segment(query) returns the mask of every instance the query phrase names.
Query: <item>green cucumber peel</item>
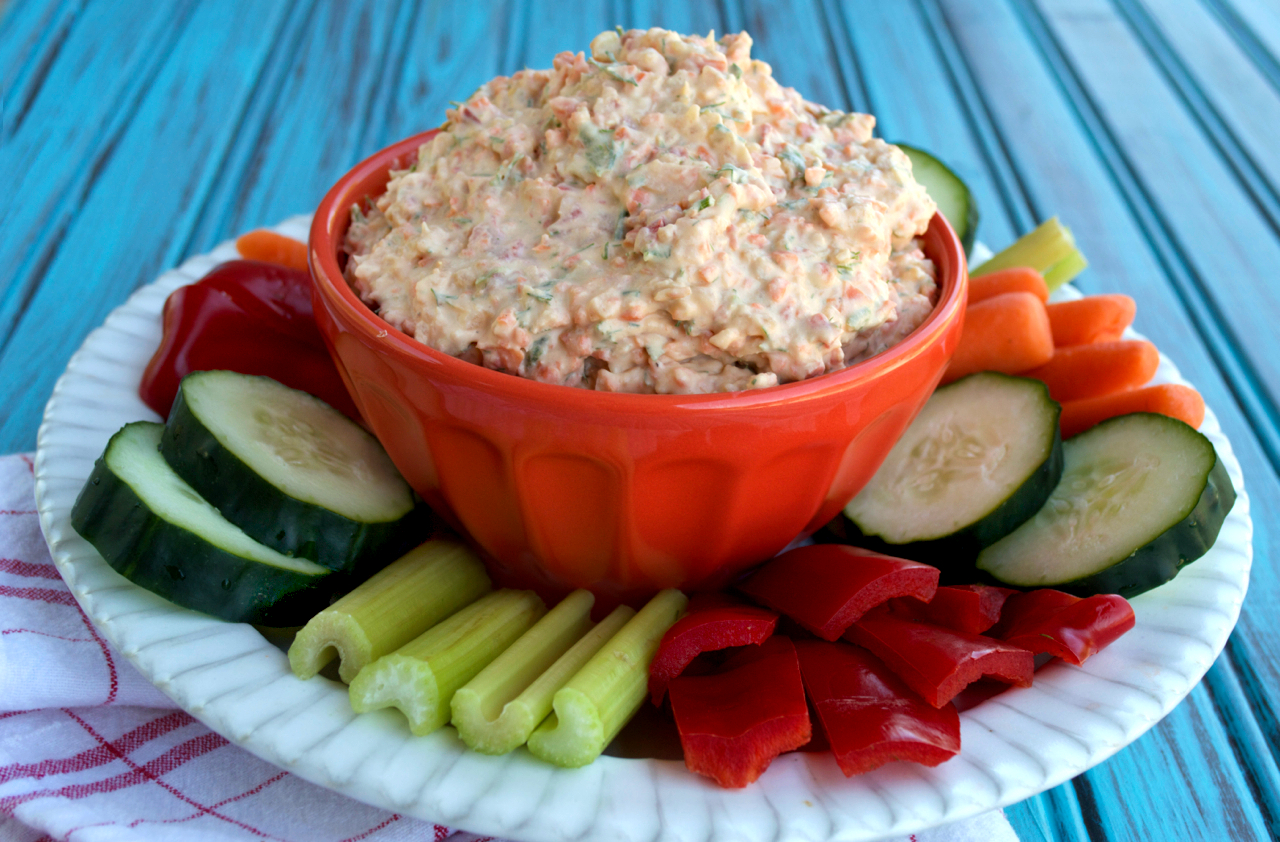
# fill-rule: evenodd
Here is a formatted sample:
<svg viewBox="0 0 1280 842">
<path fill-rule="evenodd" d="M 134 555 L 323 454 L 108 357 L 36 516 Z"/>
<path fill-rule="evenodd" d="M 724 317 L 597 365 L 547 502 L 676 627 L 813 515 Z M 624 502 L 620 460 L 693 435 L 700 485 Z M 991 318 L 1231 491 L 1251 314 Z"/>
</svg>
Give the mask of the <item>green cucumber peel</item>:
<svg viewBox="0 0 1280 842">
<path fill-rule="evenodd" d="M 286 555 L 305 558 L 359 580 L 408 549 L 421 532 L 426 513 L 375 437 L 319 399 L 266 377 L 216 370 L 193 372 L 183 379 L 160 441 L 160 451 L 173 470 L 225 516 L 255 540 Z"/>
<path fill-rule="evenodd" d="M 1042 510 L 1003 540 L 981 551 L 976 566 L 995 582 L 1015 587 L 1050 587 L 1080 596 L 1111 592 L 1130 598 L 1173 579 L 1183 567 L 1204 555 L 1212 547 L 1236 499 L 1236 491 L 1210 440 L 1182 421 L 1158 414 L 1134 413 L 1112 418 L 1069 439 L 1064 445 L 1065 467 L 1061 483 Z"/>
<path fill-rule="evenodd" d="M 130 581 L 174 603 L 227 620 L 273 626 L 299 625 L 326 603 L 337 581 L 327 569 L 304 559 L 285 556 L 257 542 L 225 518 L 170 468 L 158 451 L 163 426 L 149 422 L 133 422 L 113 435 L 72 507 L 71 526 L 100 552 L 106 562 Z"/>
</svg>

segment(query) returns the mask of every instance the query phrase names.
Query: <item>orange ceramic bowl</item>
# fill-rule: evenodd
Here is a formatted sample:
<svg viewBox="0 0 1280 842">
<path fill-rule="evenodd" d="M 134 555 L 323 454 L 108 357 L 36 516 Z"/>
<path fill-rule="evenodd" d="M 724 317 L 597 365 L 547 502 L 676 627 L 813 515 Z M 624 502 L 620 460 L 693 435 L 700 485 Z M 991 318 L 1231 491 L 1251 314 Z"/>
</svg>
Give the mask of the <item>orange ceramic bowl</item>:
<svg viewBox="0 0 1280 842">
<path fill-rule="evenodd" d="M 935 263 L 941 288 L 939 302 L 924 324 L 896 346 L 866 361 L 815 378 L 764 389 L 692 396 L 619 394 L 551 385 L 487 369 L 426 347 L 387 324 L 360 301 L 341 275 L 340 254 L 352 204 L 383 193 L 390 169 L 406 167 L 431 132 L 396 143 L 356 166 L 331 189 L 316 211 L 308 247 L 317 322 L 357 406 L 404 476 L 432 508 L 470 536 L 489 557 L 494 576 L 503 585 L 533 588 L 551 598 L 573 588 L 590 588 L 606 601 L 637 601 L 661 588 L 717 588 L 742 570 L 772 556 L 801 533 L 813 531 L 835 515 L 868 480 L 937 384 L 961 334 L 967 281 L 964 252 L 951 226 L 938 214 L 924 237 L 925 251 Z"/>
</svg>

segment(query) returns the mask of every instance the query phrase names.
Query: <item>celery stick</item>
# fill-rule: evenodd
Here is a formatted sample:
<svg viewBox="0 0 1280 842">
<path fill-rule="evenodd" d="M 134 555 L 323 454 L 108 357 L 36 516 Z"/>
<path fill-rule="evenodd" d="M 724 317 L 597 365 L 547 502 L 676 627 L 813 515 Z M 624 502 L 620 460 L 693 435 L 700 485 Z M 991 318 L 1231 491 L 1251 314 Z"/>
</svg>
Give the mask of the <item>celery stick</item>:
<svg viewBox="0 0 1280 842">
<path fill-rule="evenodd" d="M 667 590 L 658 594 L 568 681 L 553 697 L 553 712 L 528 739 L 528 748 L 536 757 L 560 766 L 579 767 L 593 761 L 637 711 L 647 694 L 648 670 L 664 633 L 683 613 L 688 599 L 678 590 Z"/>
<path fill-rule="evenodd" d="M 420 736 L 434 731 L 449 721 L 452 695 L 530 628 L 546 611 L 541 599 L 531 592 L 504 589 L 490 594 L 464 608 L 392 653 L 382 657 L 362 669 L 348 689 L 352 707 L 357 713 L 396 706 L 409 719 L 412 733 Z"/>
<path fill-rule="evenodd" d="M 513 700 L 567 651 L 591 628 L 590 612 L 595 597 L 588 591 L 578 590 L 566 597 L 535 625 L 455 694 L 451 702 L 452 722 L 467 745 L 484 753 L 500 754 L 513 749 L 527 739 L 528 733 L 517 739 L 520 723 L 513 721 L 532 713 L 512 704 Z M 538 724 L 535 720 L 528 727 L 529 732 Z"/>
<path fill-rule="evenodd" d="M 525 743 L 533 731 L 551 711 L 554 694 L 588 662 L 635 614 L 634 610 L 622 605 L 583 636 L 590 624 L 588 614 L 593 600 L 587 591 L 575 591 L 473 680 L 454 695 L 452 721 L 464 742 L 474 750 L 488 754 L 506 753 Z M 569 605 L 576 597 L 582 601 L 577 605 Z M 555 617 L 564 608 L 564 618 Z M 547 664 L 547 657 L 555 658 L 554 663 Z"/>
<path fill-rule="evenodd" d="M 303 680 L 313 677 L 336 654 L 340 659 L 339 678 L 349 684 L 363 667 L 414 638 L 490 590 L 491 586 L 482 562 L 461 543 L 436 540 L 422 544 L 382 570 L 329 607 L 316 615 L 298 632 L 288 654 L 292 672 Z"/>
<path fill-rule="evenodd" d="M 1066 283 L 1078 275 L 1086 268 L 1088 264 L 1082 253 L 1077 250 L 1062 260 L 1056 263 L 1043 273 L 1046 284 L 1051 291 Z"/>
<path fill-rule="evenodd" d="M 1087 265 L 1083 256 L 1077 249 L 1070 230 L 1053 217 L 1019 239 L 970 272 L 974 277 L 1003 269 L 1019 266 L 1030 266 L 1045 275 L 1046 282 L 1051 290 L 1073 278 Z M 1053 272 L 1053 281 L 1049 280 L 1051 270 L 1058 270 Z"/>
</svg>

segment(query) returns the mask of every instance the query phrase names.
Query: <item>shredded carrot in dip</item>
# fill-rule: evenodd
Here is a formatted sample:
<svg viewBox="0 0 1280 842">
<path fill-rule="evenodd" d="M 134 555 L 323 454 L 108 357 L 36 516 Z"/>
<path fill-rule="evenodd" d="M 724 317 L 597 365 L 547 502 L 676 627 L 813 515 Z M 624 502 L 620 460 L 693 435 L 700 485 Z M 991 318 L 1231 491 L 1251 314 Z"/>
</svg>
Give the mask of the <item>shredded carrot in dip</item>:
<svg viewBox="0 0 1280 842">
<path fill-rule="evenodd" d="M 635 393 L 701 393 L 763 387 L 822 374 L 884 350 L 918 327 L 937 300 L 933 269 L 917 242 L 936 209 L 900 149 L 872 136 L 874 117 L 828 110 L 775 83 L 770 66 L 750 58 L 750 36 L 699 37 L 653 29 L 601 33 L 591 43 L 590 55 L 561 53 L 550 70 L 528 70 L 492 80 L 450 111 L 442 131 L 422 147 L 412 169 L 396 172 L 375 205 L 355 209 L 347 240 L 349 282 L 387 321 L 430 347 L 491 368 L 549 383 Z"/>
</svg>

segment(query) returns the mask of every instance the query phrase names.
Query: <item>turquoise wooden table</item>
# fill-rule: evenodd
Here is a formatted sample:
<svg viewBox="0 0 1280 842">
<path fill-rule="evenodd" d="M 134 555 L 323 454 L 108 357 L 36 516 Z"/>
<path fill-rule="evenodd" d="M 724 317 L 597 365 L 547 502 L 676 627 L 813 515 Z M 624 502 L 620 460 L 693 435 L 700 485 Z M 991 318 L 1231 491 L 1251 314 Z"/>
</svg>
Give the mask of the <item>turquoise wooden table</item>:
<svg viewBox="0 0 1280 842">
<path fill-rule="evenodd" d="M 1007 810 L 1023 840 L 1259 840 L 1280 838 L 1280 571 L 1273 554 L 1280 525 L 1280 239 L 1280 6 L 1260 0 L 722 0 L 718 3 L 605 0 L 590 2 L 351 2 L 12 0 L 0 3 L 0 221 L 0 452 L 30 450 L 52 385 L 81 340 L 136 288 L 182 260 L 240 232 L 309 210 L 347 167 L 385 144 L 441 123 L 445 106 L 496 74 L 549 65 L 556 51 L 584 49 L 593 34 L 614 26 L 750 32 L 778 79 L 814 101 L 877 115 L 880 135 L 931 149 L 975 188 L 983 214 L 979 237 L 996 248 L 1055 213 L 1071 225 L 1092 266 L 1077 284 L 1086 292 L 1125 292 L 1140 302 L 1135 327 L 1169 354 L 1218 415 L 1243 465 L 1256 530 L 1251 588 L 1236 632 L 1203 683 L 1151 732 L 1091 772 Z"/>
</svg>

